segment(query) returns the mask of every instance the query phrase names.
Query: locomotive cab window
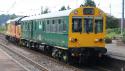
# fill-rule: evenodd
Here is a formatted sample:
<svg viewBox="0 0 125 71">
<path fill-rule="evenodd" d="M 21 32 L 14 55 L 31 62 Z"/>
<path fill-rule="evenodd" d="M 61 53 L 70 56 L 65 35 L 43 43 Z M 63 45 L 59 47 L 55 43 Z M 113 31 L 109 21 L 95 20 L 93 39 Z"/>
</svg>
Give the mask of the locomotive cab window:
<svg viewBox="0 0 125 71">
<path fill-rule="evenodd" d="M 93 31 L 93 17 L 86 17 L 88 18 L 84 18 L 84 32 L 87 33 L 92 33 Z"/>
<path fill-rule="evenodd" d="M 72 19 L 72 31 L 75 32 L 82 32 L 82 18 L 78 17 L 79 18 L 76 17 Z"/>
<path fill-rule="evenodd" d="M 103 32 L 103 22 L 102 17 L 96 17 L 95 20 L 95 33 L 99 33 Z"/>
</svg>

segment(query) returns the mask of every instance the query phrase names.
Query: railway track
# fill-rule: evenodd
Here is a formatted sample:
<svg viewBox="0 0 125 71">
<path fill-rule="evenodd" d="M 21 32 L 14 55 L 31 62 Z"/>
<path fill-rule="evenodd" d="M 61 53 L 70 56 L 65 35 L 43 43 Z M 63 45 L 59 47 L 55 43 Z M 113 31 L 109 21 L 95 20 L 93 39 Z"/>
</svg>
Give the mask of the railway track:
<svg viewBox="0 0 125 71">
<path fill-rule="evenodd" d="M 8 50 L 17 55 L 32 65 L 37 68 L 41 71 L 51 71 L 49 70 L 43 66 L 30 59 L 25 56 L 18 53 L 11 49 L 7 46 L 4 44 L 0 43 L 0 45 L 1 45 L 7 49 Z"/>
<path fill-rule="evenodd" d="M 18 52 L 18 50 L 15 50 L 15 48 L 13 49 L 11 47 L 13 46 L 10 46 L 8 47 L 8 45 L 6 45 L 6 43 L 0 43 L 0 45 L 2 45 L 4 48 L 1 48 L 5 50 L 6 49 L 13 53 L 17 55 L 23 59 L 24 59 L 32 65 L 39 69 L 40 71 L 55 71 L 55 70 L 48 69 L 47 67 L 45 67 L 40 64 L 41 62 L 39 63 L 37 62 L 36 61 L 39 61 L 41 59 L 39 58 L 40 59 L 35 61 L 35 59 L 33 60 L 33 58 L 36 58 L 32 56 L 29 56 L 29 57 L 26 55 L 22 53 L 20 51 Z M 50 60 L 56 63 L 61 64 L 62 66 L 64 66 L 64 71 L 65 69 L 69 69 L 69 71 L 84 71 L 83 69 L 81 70 L 78 68 L 69 65 L 52 58 L 51 57 L 44 55 L 45 58 Z M 38 52 L 33 51 L 26 48 L 20 48 L 25 50 L 31 51 L 31 53 L 33 53 L 36 54 L 34 56 L 38 54 L 38 55 L 42 53 L 38 53 Z M 6 42 L 5 39 L 4 39 L 0 37 L 0 39 L 4 40 Z M 60 70 L 60 71 L 63 71 L 63 70 Z M 65 67 L 67 67 L 65 68 Z M 7 43 L 8 44 L 8 43 Z M 37 57 L 37 56 L 36 57 Z M 39 57 L 39 56 L 38 56 Z M 31 58 L 32 57 L 32 58 Z M 57 70 L 58 71 L 58 70 Z M 67 71 L 68 71 L 68 70 Z"/>
</svg>

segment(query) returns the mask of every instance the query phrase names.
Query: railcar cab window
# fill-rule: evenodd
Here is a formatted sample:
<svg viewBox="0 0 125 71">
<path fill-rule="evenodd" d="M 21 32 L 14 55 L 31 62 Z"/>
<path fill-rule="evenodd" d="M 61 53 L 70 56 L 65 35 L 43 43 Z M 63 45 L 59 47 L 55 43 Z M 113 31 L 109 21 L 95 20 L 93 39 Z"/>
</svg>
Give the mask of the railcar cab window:
<svg viewBox="0 0 125 71">
<path fill-rule="evenodd" d="M 103 32 L 103 22 L 102 17 L 96 17 L 95 20 L 95 33 L 99 33 Z"/>
<path fill-rule="evenodd" d="M 82 32 L 82 18 L 80 17 L 73 17 L 72 22 L 72 32 Z"/>
<path fill-rule="evenodd" d="M 93 31 L 93 17 L 85 17 L 84 20 L 84 32 L 87 33 L 92 33 Z"/>
</svg>

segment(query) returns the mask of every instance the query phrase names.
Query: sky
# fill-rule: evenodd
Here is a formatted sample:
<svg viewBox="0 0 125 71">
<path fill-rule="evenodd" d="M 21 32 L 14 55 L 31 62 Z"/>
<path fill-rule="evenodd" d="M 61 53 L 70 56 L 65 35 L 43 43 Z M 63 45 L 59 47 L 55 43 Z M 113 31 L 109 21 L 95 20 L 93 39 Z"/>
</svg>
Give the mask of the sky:
<svg viewBox="0 0 125 71">
<path fill-rule="evenodd" d="M 70 6 L 70 8 L 74 9 L 79 7 L 82 4 L 84 4 L 84 0 L 0 0 L 0 14 L 12 14 L 14 13 L 18 15 L 35 15 L 40 14 L 40 11 L 41 7 L 45 8 L 49 8 L 51 12 L 58 11 L 62 6 L 66 5 L 64 6 Z M 97 7 L 101 8 L 104 12 L 108 13 L 118 18 L 122 17 L 121 16 L 121 12 L 122 14 L 121 10 L 122 8 L 121 3 L 122 5 L 122 0 L 92 0 L 96 2 Z"/>
</svg>

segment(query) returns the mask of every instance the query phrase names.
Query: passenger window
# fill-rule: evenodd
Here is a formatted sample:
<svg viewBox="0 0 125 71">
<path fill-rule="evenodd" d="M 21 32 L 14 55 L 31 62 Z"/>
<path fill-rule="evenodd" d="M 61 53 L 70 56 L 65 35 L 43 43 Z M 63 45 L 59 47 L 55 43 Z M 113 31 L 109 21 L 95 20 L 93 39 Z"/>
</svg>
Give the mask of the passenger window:
<svg viewBox="0 0 125 71">
<path fill-rule="evenodd" d="M 61 19 L 60 20 L 59 18 L 58 23 L 61 24 Z"/>
<path fill-rule="evenodd" d="M 43 30 L 44 31 L 46 31 L 45 24 L 44 20 L 43 22 L 42 20 Z"/>
<path fill-rule="evenodd" d="M 103 20 L 101 19 L 96 19 L 95 22 L 95 33 L 99 33 L 103 32 Z"/>
<path fill-rule="evenodd" d="M 55 22 L 54 21 L 53 19 L 52 21 L 51 28 L 51 32 L 54 32 L 54 27 L 53 27 Z"/>
<path fill-rule="evenodd" d="M 27 20 L 27 30 L 29 30 L 29 22 Z"/>
<path fill-rule="evenodd" d="M 59 28 L 59 32 L 62 32 L 63 28 L 62 24 L 62 20 L 60 18 L 58 21 Z"/>
<path fill-rule="evenodd" d="M 49 32 L 52 32 L 52 20 L 49 20 Z"/>
<path fill-rule="evenodd" d="M 26 22 L 24 22 L 23 25 L 23 29 L 26 30 L 25 27 L 26 29 Z"/>
<path fill-rule="evenodd" d="M 39 21 L 39 29 L 42 29 L 43 28 L 42 23 L 42 21 Z"/>
<path fill-rule="evenodd" d="M 56 29 L 55 27 L 57 33 L 58 31 L 59 33 L 59 25 L 57 20 L 55 20 L 55 25 Z"/>
<path fill-rule="evenodd" d="M 27 20 L 27 30 L 29 30 L 29 22 Z"/>
<path fill-rule="evenodd" d="M 87 33 L 93 32 L 93 19 L 91 18 L 84 18 L 84 32 Z"/>
<path fill-rule="evenodd" d="M 34 20 L 34 30 L 36 30 L 36 22 Z"/>
<path fill-rule="evenodd" d="M 82 18 L 73 18 L 72 21 L 72 31 L 75 32 L 82 32 Z"/>
<path fill-rule="evenodd" d="M 56 21 L 52 20 L 52 24 L 56 23 L 54 22 Z"/>
<path fill-rule="evenodd" d="M 49 32 L 49 20 L 46 21 L 47 25 L 46 23 L 47 27 L 46 25 L 46 31 Z"/>
<path fill-rule="evenodd" d="M 28 27 L 31 32 L 31 22 L 29 20 Z"/>
<path fill-rule="evenodd" d="M 53 32 L 57 32 L 57 27 L 56 20 L 53 20 L 54 24 L 53 25 Z"/>
<path fill-rule="evenodd" d="M 63 31 L 66 31 L 66 24 L 64 20 L 62 21 L 63 25 Z"/>
</svg>

